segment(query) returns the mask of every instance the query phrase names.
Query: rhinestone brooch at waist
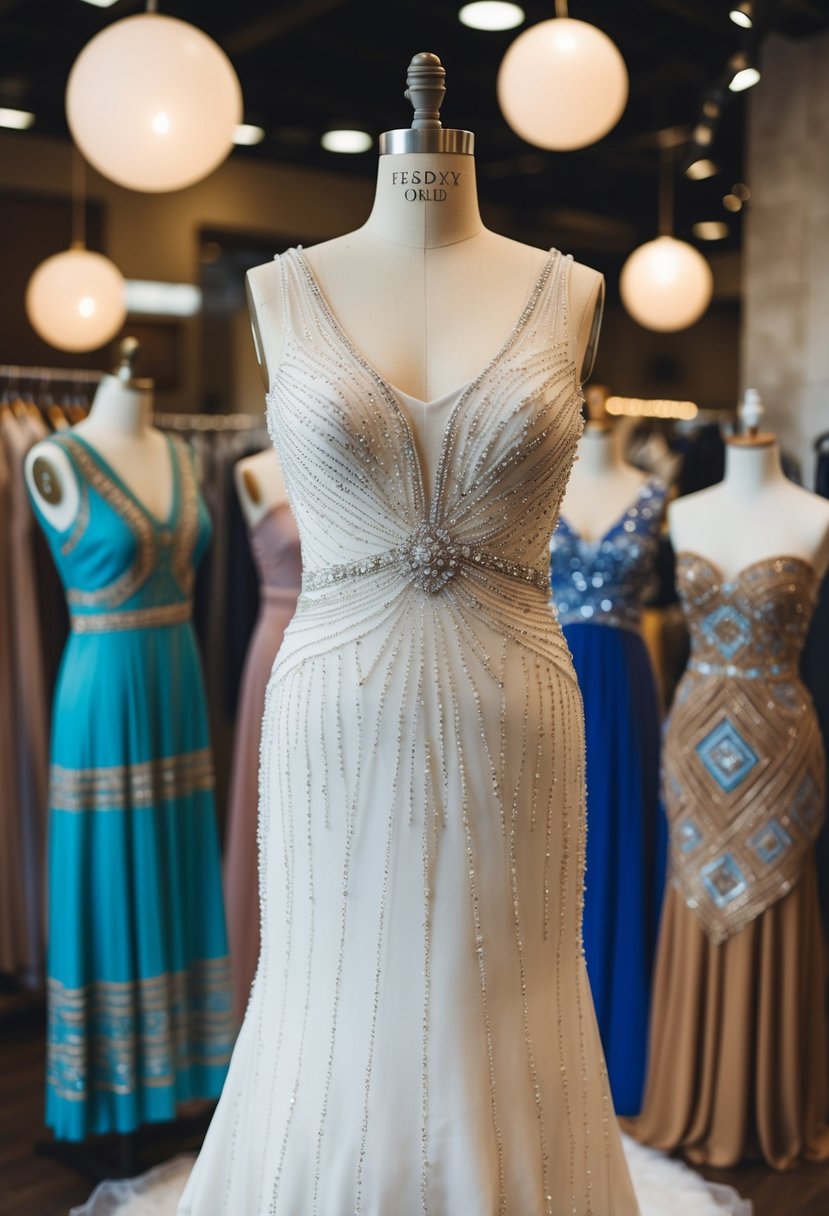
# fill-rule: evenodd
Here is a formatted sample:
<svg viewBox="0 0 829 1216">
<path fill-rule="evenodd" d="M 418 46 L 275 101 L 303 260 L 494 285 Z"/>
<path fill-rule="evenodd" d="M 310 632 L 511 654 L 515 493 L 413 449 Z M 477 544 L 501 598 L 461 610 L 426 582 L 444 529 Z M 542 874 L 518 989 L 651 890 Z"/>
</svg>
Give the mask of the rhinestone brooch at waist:
<svg viewBox="0 0 829 1216">
<path fill-rule="evenodd" d="M 355 561 L 306 572 L 303 576 L 303 590 L 316 590 L 341 581 L 396 566 L 410 581 L 429 594 L 439 593 L 455 576 L 477 569 L 497 572 L 518 581 L 532 585 L 549 596 L 549 571 L 510 561 L 481 547 L 454 538 L 446 529 L 427 521 L 422 521 L 401 544 L 391 549 Z"/>
</svg>

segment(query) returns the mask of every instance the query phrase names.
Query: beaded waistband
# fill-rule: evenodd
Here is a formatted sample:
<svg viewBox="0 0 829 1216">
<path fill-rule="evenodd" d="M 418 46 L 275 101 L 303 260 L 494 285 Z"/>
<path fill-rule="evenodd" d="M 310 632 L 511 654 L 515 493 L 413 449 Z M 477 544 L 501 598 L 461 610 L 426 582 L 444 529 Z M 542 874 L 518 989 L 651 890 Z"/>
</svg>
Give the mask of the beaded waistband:
<svg viewBox="0 0 829 1216">
<path fill-rule="evenodd" d="M 72 632 L 82 634 L 122 631 L 175 625 L 189 621 L 192 616 L 192 599 L 179 602 L 130 610 L 85 614 L 71 613 L 70 624 Z"/>
<path fill-rule="evenodd" d="M 633 618 L 617 613 L 591 610 L 588 616 L 581 610 L 558 612 L 559 622 L 564 628 L 577 625 L 585 625 L 602 626 L 622 629 L 641 636 L 641 620 L 637 617 Z"/>
<path fill-rule="evenodd" d="M 742 667 L 735 664 L 721 664 L 711 663 L 701 660 L 691 659 L 688 663 L 688 669 L 703 675 L 738 677 L 745 679 L 756 679 L 776 677 L 795 678 L 799 676 L 799 670 L 796 665 L 788 664 L 777 664 L 750 666 Z"/>
<path fill-rule="evenodd" d="M 441 527 L 425 522 L 418 526 L 402 544 L 391 549 L 350 562 L 303 573 L 303 590 L 316 590 L 345 580 L 395 567 L 411 581 L 429 594 L 436 594 L 457 575 L 476 570 L 492 571 L 533 586 L 549 597 L 549 571 L 510 561 L 481 547 L 458 540 Z"/>
</svg>

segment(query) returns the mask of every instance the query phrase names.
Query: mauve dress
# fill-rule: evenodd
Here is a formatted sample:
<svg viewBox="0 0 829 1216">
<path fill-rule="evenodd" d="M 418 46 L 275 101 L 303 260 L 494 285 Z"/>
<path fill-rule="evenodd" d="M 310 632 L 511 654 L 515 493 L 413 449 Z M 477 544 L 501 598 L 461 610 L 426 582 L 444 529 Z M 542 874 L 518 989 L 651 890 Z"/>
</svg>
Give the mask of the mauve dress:
<svg viewBox="0 0 829 1216">
<path fill-rule="evenodd" d="M 240 689 L 231 778 L 224 877 L 227 922 L 231 956 L 235 1013 L 242 1020 L 259 957 L 259 897 L 257 832 L 259 749 L 266 688 L 284 632 L 294 613 L 301 582 L 301 560 L 299 535 L 288 503 L 275 504 L 250 530 L 251 543 L 260 578 L 260 610 L 248 650 Z"/>
</svg>

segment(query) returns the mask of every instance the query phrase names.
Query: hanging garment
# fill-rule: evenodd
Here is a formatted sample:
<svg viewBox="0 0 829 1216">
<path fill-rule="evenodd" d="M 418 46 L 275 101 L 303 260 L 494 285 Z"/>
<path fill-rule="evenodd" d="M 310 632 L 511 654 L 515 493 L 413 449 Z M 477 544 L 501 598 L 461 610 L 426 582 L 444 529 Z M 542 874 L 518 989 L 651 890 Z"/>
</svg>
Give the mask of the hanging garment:
<svg viewBox="0 0 829 1216">
<path fill-rule="evenodd" d="M 205 687 L 213 754 L 217 812 L 221 836 L 225 834 L 234 733 L 234 697 L 228 697 L 230 655 L 237 646 L 246 647 L 254 619 L 238 611 L 238 596 L 255 576 L 247 538 L 242 530 L 242 551 L 231 549 L 240 534 L 232 530 L 233 513 L 228 507 L 235 497 L 233 470 L 239 458 L 261 449 L 267 437 L 264 427 L 252 429 L 221 429 L 222 416 L 217 416 L 218 430 L 203 428 L 189 433 L 189 441 L 195 454 L 201 492 L 212 522 L 212 542 L 198 571 L 194 595 L 194 624 L 202 653 L 212 658 L 205 672 Z M 247 582 L 239 583 L 240 566 L 248 568 L 241 576 Z"/>
<path fill-rule="evenodd" d="M 235 735 L 228 818 L 228 835 L 224 868 L 225 896 L 233 978 L 235 1014 L 240 1021 L 247 1003 L 259 955 L 260 940 L 257 838 L 258 780 L 261 728 L 268 680 L 286 628 L 294 612 L 301 581 L 301 558 L 298 532 L 288 503 L 276 504 L 250 528 L 250 540 L 260 577 L 260 610 L 247 655 L 242 678 Z"/>
<path fill-rule="evenodd" d="M 664 875 L 666 836 L 664 813 L 659 804 L 659 760 L 660 730 L 658 696 L 650 657 L 640 631 L 641 603 L 653 578 L 666 488 L 658 478 L 645 481 L 631 505 L 597 542 L 585 541 L 562 515 L 551 542 L 553 600 L 569 646 L 584 703 L 588 834 L 587 841 L 583 933 L 588 973 L 617 1113 L 631 1115 L 639 1110 L 644 1079 L 652 965 Z"/>
<path fill-rule="evenodd" d="M 613 1111 L 581 948 L 580 911 L 584 849 L 584 770 L 581 702 L 570 658 L 549 602 L 549 540 L 581 427 L 581 401 L 567 316 L 569 260 L 553 251 L 513 332 L 479 375 L 459 390 L 427 403 L 400 392 L 372 368 L 341 330 L 300 250 L 283 255 L 285 344 L 268 412 L 302 542 L 303 589 L 269 681 L 262 737 L 261 806 L 262 947 L 259 968 L 222 1097 L 178 1209 L 180 1216 L 391 1216 L 636 1216 L 639 1212 Z M 670 1178 L 660 1216 L 684 1211 L 700 1216 L 737 1212 L 740 1206 L 717 1207 L 705 1185 L 658 1157 Z"/>
<path fill-rule="evenodd" d="M 4 442 L 0 439 L 0 972 L 16 979 L 30 970 L 35 960 L 24 885 L 23 850 L 23 813 L 19 797 L 18 756 L 16 741 L 17 722 L 14 624 L 12 526 L 14 502 L 11 467 Z"/>
<path fill-rule="evenodd" d="M 824 814 L 824 755 L 813 705 L 797 668 L 818 591 L 813 568 L 799 558 L 777 557 L 754 562 L 729 581 L 703 557 L 687 552 L 678 555 L 678 586 L 691 633 L 691 659 L 676 696 L 665 739 L 664 788 L 670 827 L 673 888 L 666 893 L 655 974 L 648 1078 L 642 1116 L 631 1126 L 640 1140 L 660 1148 L 681 1149 L 692 1161 L 723 1167 L 758 1154 L 777 1169 L 828 1157 L 826 1036 L 824 1018 L 824 966 L 813 848 Z"/>
<path fill-rule="evenodd" d="M 17 976 L 28 986 L 39 986 L 43 979 L 44 916 L 44 864 L 48 794 L 48 724 L 34 552 L 34 518 L 28 499 L 24 473 L 24 459 L 38 436 L 27 417 L 17 417 L 8 409 L 0 419 L 0 435 L 5 448 L 11 492 L 10 557 L 10 597 L 13 653 L 10 676 L 14 700 L 13 734 L 16 757 L 14 768 L 17 777 L 14 811 L 18 819 L 19 864 L 17 887 L 25 902 L 25 938 L 20 943 L 22 954 L 18 961 Z"/>
<path fill-rule="evenodd" d="M 72 626 L 54 698 L 50 793 L 47 1084 L 46 1121 L 58 1138 L 77 1140 L 96 1133 L 131 1131 L 142 1123 L 175 1118 L 177 1103 L 193 1097 L 213 1097 L 220 1091 L 233 1042 L 230 984 L 213 795 L 213 777 L 200 665 L 190 621 L 194 567 L 208 539 L 209 525 L 185 447 L 169 441 L 174 500 L 164 521 L 149 512 L 83 436 L 66 431 L 53 439 L 66 452 L 77 478 L 80 504 L 75 522 L 62 534 L 40 517 L 66 588 Z"/>
</svg>

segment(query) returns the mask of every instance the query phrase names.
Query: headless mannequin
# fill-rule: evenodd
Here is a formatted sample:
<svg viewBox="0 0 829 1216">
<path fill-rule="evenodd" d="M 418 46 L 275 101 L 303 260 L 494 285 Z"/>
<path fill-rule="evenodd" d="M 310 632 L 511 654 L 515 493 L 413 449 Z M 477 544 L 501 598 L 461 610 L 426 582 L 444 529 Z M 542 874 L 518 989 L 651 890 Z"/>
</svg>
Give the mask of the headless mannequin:
<svg viewBox="0 0 829 1216">
<path fill-rule="evenodd" d="M 287 503 L 288 497 L 280 462 L 275 449 L 271 448 L 240 459 L 234 467 L 234 480 L 237 493 L 248 526 L 253 528 L 271 509 Z"/>
<path fill-rule="evenodd" d="M 99 384 L 88 416 L 70 429 L 89 443 L 104 459 L 146 509 L 158 519 L 166 519 L 171 509 L 174 479 L 167 441 L 162 433 L 151 425 L 152 409 L 151 382 L 131 380 L 130 367 L 136 348 L 131 346 L 116 374 L 104 376 Z M 45 439 L 27 453 L 25 473 L 30 490 L 45 518 L 59 531 L 65 531 L 73 523 L 80 504 L 79 488 L 65 451 L 50 439 Z"/>
<path fill-rule="evenodd" d="M 689 551 L 711 562 L 724 579 L 731 579 L 757 561 L 775 557 L 797 557 L 809 563 L 821 579 L 829 565 L 829 502 L 789 481 L 782 470 L 779 446 L 774 434 L 751 435 L 730 438 L 727 442 L 725 476 L 721 483 L 673 501 L 668 512 L 669 531 L 675 552 Z"/>
<path fill-rule="evenodd" d="M 609 421 L 604 411 L 605 393 L 597 387 L 587 393 L 587 406 L 590 417 L 579 444 L 577 456 L 563 501 L 562 512 L 568 522 L 584 541 L 594 541 L 602 538 L 631 504 L 647 478 L 640 471 L 625 461 L 622 454 L 622 432 Z"/>
<path fill-rule="evenodd" d="M 384 136 L 412 136 L 397 143 L 416 151 L 381 150 L 374 205 L 366 223 L 356 231 L 312 247 L 305 258 L 329 306 L 351 342 L 388 383 L 423 405 L 437 401 L 474 378 L 498 351 L 516 323 L 544 267 L 548 253 L 495 234 L 483 226 L 478 205 L 470 135 L 466 152 L 451 150 L 466 133 L 441 129 L 435 108 L 431 126 L 418 126 L 417 107 L 414 129 Z M 270 388 L 279 366 L 283 338 L 280 263 L 275 261 L 248 271 L 247 283 L 256 347 L 266 386 Z M 584 266 L 573 264 L 569 282 L 569 310 L 576 337 L 576 367 L 580 382 L 590 371 L 598 336 L 604 293 L 603 276 Z M 413 69 L 444 76 L 436 56 L 419 55 L 410 66 L 410 94 L 417 103 Z"/>
</svg>

